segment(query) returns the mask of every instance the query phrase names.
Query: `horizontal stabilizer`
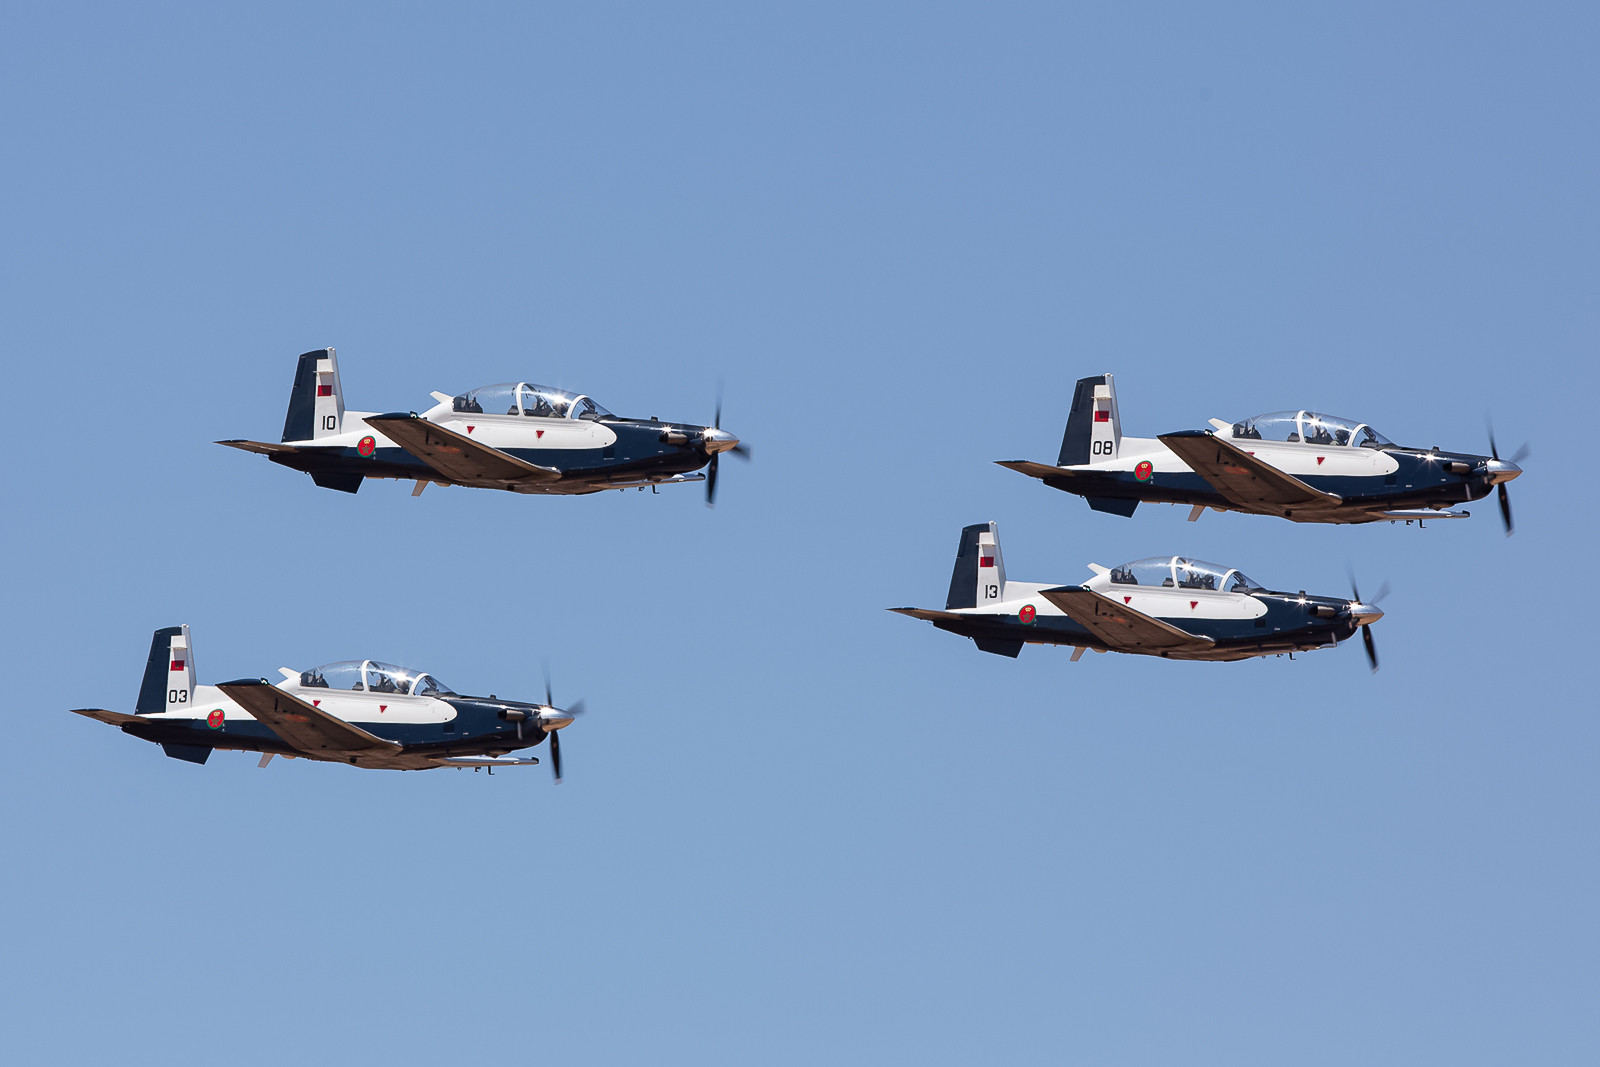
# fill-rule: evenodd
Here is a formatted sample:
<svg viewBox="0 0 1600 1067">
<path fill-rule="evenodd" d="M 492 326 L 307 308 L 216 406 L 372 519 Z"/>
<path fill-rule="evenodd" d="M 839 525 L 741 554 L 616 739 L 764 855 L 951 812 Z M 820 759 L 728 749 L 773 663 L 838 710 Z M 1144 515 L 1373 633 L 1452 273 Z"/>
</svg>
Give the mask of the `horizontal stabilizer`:
<svg viewBox="0 0 1600 1067">
<path fill-rule="evenodd" d="M 998 465 L 1038 479 L 1068 478 L 1075 477 L 1080 473 L 1069 468 L 1065 468 L 1034 461 L 1019 460 L 1015 461 L 995 461 Z"/>
<path fill-rule="evenodd" d="M 928 621 L 957 621 L 971 619 L 972 615 L 965 615 L 954 612 L 908 607 L 886 609 L 889 611 Z"/>
<path fill-rule="evenodd" d="M 111 725 L 120 727 L 131 722 L 147 721 L 139 715 L 120 713 L 102 709 L 70 709 L 73 713 L 92 718 Z"/>
<path fill-rule="evenodd" d="M 268 443 L 245 440 L 223 440 L 215 443 L 249 452 L 266 455 L 299 453 L 301 449 L 295 446 L 275 443 Z"/>
<path fill-rule="evenodd" d="M 396 413 L 368 417 L 363 420 L 401 447 L 450 479 L 459 483 L 490 487 L 502 487 L 514 483 L 546 483 L 560 480 L 561 472 L 554 468 L 533 464 L 414 415 Z"/>
</svg>

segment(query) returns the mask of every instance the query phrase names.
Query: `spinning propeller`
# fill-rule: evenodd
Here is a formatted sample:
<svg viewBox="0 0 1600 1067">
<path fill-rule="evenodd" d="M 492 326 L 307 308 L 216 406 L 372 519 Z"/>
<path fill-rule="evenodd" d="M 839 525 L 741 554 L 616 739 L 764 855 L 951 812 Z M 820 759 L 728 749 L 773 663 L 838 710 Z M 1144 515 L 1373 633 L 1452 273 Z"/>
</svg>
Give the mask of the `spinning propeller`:
<svg viewBox="0 0 1600 1067">
<path fill-rule="evenodd" d="M 737 438 L 720 430 L 720 421 L 722 406 L 721 389 L 719 385 L 713 425 L 710 429 L 702 434 L 702 443 L 710 455 L 706 486 L 706 504 L 709 508 L 714 505 L 720 454 L 725 451 L 729 451 L 747 461 L 750 459 L 750 449 Z"/>
<path fill-rule="evenodd" d="M 584 712 L 584 701 L 580 698 L 565 710 L 554 707 L 550 675 L 547 664 L 544 671 L 546 694 L 545 708 L 538 714 L 538 725 L 548 735 L 553 772 L 557 785 L 562 781 L 562 761 L 559 737 L 559 731 Z M 522 725 L 519 721 L 519 738 Z"/>
<path fill-rule="evenodd" d="M 1490 463 L 1485 464 L 1485 472 L 1490 479 L 1496 483 L 1499 506 L 1507 537 L 1515 531 L 1506 483 L 1521 474 L 1520 462 L 1528 457 L 1531 451 L 1529 444 L 1525 443 L 1512 455 L 1509 461 L 1500 460 L 1491 424 L 1488 431 L 1492 459 Z"/>
<path fill-rule="evenodd" d="M 1353 569 L 1350 574 L 1352 598 L 1348 609 L 1353 621 L 1361 629 L 1364 648 L 1372 671 L 1377 672 L 1379 664 L 1371 629 L 1371 624 L 1383 617 L 1384 613 L 1375 606 L 1390 593 L 1390 585 L 1388 581 L 1383 582 L 1372 602 L 1362 602 Z"/>
</svg>

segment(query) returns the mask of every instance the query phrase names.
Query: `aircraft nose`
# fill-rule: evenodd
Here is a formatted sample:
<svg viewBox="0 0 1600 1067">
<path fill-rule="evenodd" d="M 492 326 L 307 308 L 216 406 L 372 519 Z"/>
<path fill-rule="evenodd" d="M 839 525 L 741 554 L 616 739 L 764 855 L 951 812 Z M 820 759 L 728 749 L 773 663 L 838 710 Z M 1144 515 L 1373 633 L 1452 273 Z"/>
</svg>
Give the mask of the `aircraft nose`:
<svg viewBox="0 0 1600 1067">
<path fill-rule="evenodd" d="M 1514 462 L 1494 459 L 1490 459 L 1484 465 L 1491 484 L 1501 484 L 1516 479 L 1522 472 L 1522 468 Z"/>
<path fill-rule="evenodd" d="M 719 428 L 711 427 L 703 430 L 702 437 L 704 447 L 708 453 L 716 453 L 733 450 L 739 446 L 739 439 L 734 435 Z"/>
<path fill-rule="evenodd" d="M 1349 611 L 1352 619 L 1357 626 L 1370 625 L 1383 617 L 1385 613 L 1374 605 L 1367 605 L 1357 601 L 1350 601 L 1349 606 Z"/>
<path fill-rule="evenodd" d="M 549 708 L 538 715 L 540 728 L 547 733 L 564 728 L 574 721 L 574 715 L 560 709 Z"/>
</svg>

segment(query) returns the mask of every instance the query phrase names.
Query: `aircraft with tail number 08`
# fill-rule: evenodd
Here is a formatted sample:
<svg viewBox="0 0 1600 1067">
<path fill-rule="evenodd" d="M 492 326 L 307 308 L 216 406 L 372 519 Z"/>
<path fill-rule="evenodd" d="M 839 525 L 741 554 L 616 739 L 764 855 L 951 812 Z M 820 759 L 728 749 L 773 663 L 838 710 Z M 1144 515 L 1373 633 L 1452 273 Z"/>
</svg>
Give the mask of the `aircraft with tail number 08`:
<svg viewBox="0 0 1600 1067">
<path fill-rule="evenodd" d="M 1506 484 L 1521 474 L 1526 445 L 1508 460 L 1501 460 L 1490 431 L 1490 456 L 1398 446 L 1365 423 L 1304 410 L 1274 412 L 1232 423 L 1211 419 L 1213 429 L 1179 431 L 1148 439 L 1123 436 L 1111 373 L 1079 379 L 1056 465 L 1029 461 L 998 461 L 1000 465 L 1038 479 L 1054 488 L 1083 496 L 1093 510 L 1130 517 L 1141 501 L 1191 505 L 1190 522 L 1207 509 L 1273 515 L 1299 522 L 1350 523 L 1468 517 L 1470 513 L 1449 508 L 1496 492 L 1507 535 L 1514 527 Z"/>
</svg>

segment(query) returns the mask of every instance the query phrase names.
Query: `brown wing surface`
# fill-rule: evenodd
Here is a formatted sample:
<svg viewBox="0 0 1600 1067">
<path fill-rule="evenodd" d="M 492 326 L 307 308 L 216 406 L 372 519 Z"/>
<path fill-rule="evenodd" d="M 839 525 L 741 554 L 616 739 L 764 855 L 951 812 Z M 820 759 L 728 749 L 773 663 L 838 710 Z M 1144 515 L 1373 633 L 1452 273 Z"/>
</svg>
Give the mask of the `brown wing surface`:
<svg viewBox="0 0 1600 1067">
<path fill-rule="evenodd" d="M 562 476 L 558 470 L 530 463 L 424 419 L 402 414 L 366 417 L 363 421 L 453 481 L 468 484 L 540 483 L 557 481 Z"/>
<path fill-rule="evenodd" d="M 1159 436 L 1159 440 L 1231 502 L 1247 509 L 1277 512 L 1294 509 L 1326 509 L 1338 506 L 1343 501 L 1339 496 L 1323 492 L 1261 460 L 1224 438 L 1202 431 L 1186 431 Z"/>
<path fill-rule="evenodd" d="M 1131 608 L 1084 587 L 1067 586 L 1044 590 L 1040 594 L 1113 649 L 1132 651 L 1201 651 L 1214 645 L 1211 638 L 1187 632 L 1169 623 Z"/>
</svg>

